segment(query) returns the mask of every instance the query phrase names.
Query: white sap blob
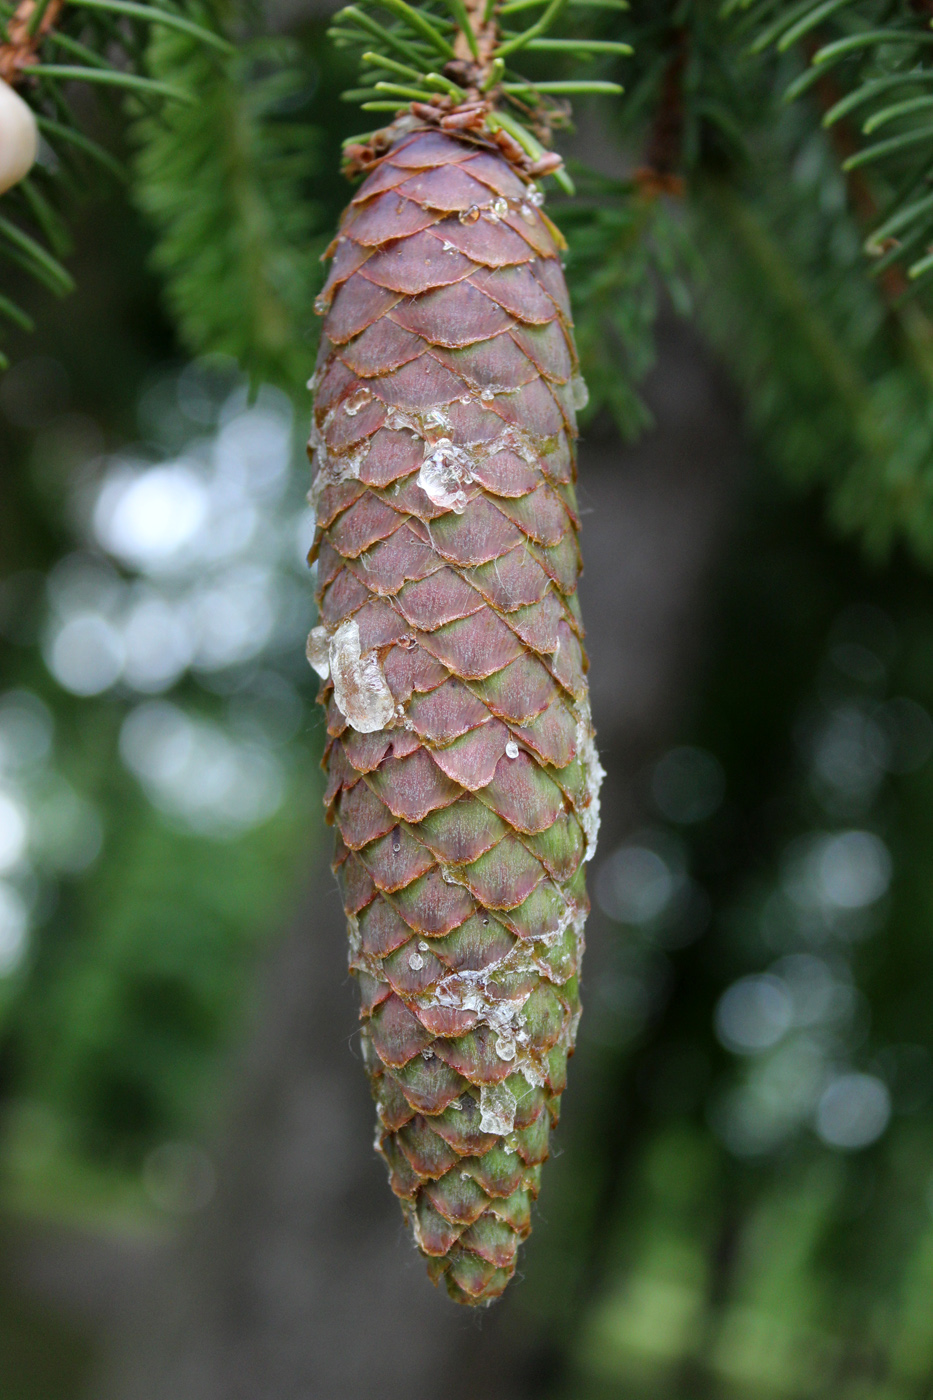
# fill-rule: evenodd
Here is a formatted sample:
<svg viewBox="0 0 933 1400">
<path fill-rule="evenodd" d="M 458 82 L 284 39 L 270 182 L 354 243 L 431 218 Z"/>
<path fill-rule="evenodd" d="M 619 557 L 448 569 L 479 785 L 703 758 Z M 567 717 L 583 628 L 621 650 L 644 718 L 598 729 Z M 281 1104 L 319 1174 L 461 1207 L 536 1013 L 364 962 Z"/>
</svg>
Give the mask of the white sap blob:
<svg viewBox="0 0 933 1400">
<path fill-rule="evenodd" d="M 510 740 L 506 743 L 505 750 L 506 756 L 510 759 L 516 759 L 519 754 L 519 746 L 514 740 Z"/>
<path fill-rule="evenodd" d="M 359 733 L 373 733 L 385 728 L 395 716 L 395 703 L 375 651 L 361 654 L 359 626 L 353 618 L 341 624 L 330 640 L 329 651 L 330 672 L 333 679 L 335 704 L 353 728 Z"/>
<path fill-rule="evenodd" d="M 424 959 L 416 950 L 409 955 L 408 964 L 411 970 L 416 971 L 420 971 L 424 965 Z"/>
<path fill-rule="evenodd" d="M 517 1102 L 515 1096 L 504 1083 L 493 1086 L 482 1086 L 480 1099 L 481 1117 L 480 1127 L 481 1131 L 503 1136 L 513 1131 Z"/>
<path fill-rule="evenodd" d="M 385 426 L 392 431 L 409 431 L 418 436 L 423 436 L 419 424 L 415 417 L 394 407 L 389 407 L 386 414 Z"/>
<path fill-rule="evenodd" d="M 505 450 L 512 451 L 530 466 L 537 466 L 540 455 L 534 439 L 526 430 L 510 424 L 494 440 L 484 446 L 484 454 L 486 458 L 492 457 Z"/>
<path fill-rule="evenodd" d="M 314 463 L 317 470 L 308 499 L 313 508 L 317 509 L 323 492 L 326 487 L 339 484 L 349 480 L 358 480 L 362 466 L 368 455 L 371 444 L 367 441 L 347 452 L 337 455 L 331 455 L 316 429 L 312 433 L 311 445 L 314 452 Z"/>
<path fill-rule="evenodd" d="M 358 918 L 356 915 L 351 914 L 347 916 L 347 933 L 349 945 L 349 958 L 351 967 L 355 959 L 359 956 L 361 949 L 361 937 Z"/>
<path fill-rule="evenodd" d="M 435 985 L 423 1000 L 424 1005 L 476 1013 L 477 1020 L 489 1026 L 496 1036 L 495 1047 L 499 1059 L 511 1063 L 515 1072 L 521 1073 L 530 1086 L 540 1086 L 546 1081 L 546 1065 L 539 1063 L 540 1056 L 530 1047 L 523 1008 L 530 993 L 522 991 L 514 998 L 504 998 L 494 981 L 496 975 L 536 972 L 553 980 L 553 970 L 548 963 L 542 961 L 542 949 L 517 944 L 503 959 L 482 969 L 465 969 L 448 975 Z M 559 938 L 560 932 L 556 930 L 537 939 L 536 943 L 548 947 Z M 566 923 L 571 923 L 572 913 L 568 910 Z M 572 973 L 572 966 L 567 966 L 566 975 Z"/>
<path fill-rule="evenodd" d="M 36 120 L 31 108 L 6 82 L 0 80 L 0 194 L 11 188 L 24 178 L 36 160 L 38 152 L 38 130 Z"/>
<path fill-rule="evenodd" d="M 343 410 L 346 416 L 354 417 L 367 405 L 372 401 L 373 395 L 370 389 L 362 384 L 343 404 Z"/>
<path fill-rule="evenodd" d="M 595 853 L 600 822 L 600 788 L 606 773 L 600 761 L 595 744 L 588 695 L 577 706 L 578 720 L 576 734 L 576 748 L 585 772 L 588 801 L 582 811 L 578 813 L 586 841 L 585 860 L 590 860 Z"/>
<path fill-rule="evenodd" d="M 578 374 L 573 377 L 570 382 L 570 394 L 573 407 L 577 410 L 581 410 L 585 408 L 589 401 L 589 390 L 582 376 Z"/>
<path fill-rule="evenodd" d="M 330 663 L 329 656 L 330 638 L 326 628 L 322 624 L 313 628 L 309 634 L 306 646 L 306 656 L 311 666 L 323 680 L 327 680 L 330 674 Z"/>
<path fill-rule="evenodd" d="M 453 510 L 457 514 L 463 513 L 468 500 L 462 488 L 473 481 L 470 456 L 464 451 L 453 445 L 449 438 L 441 438 L 434 444 L 426 444 L 426 454 L 419 472 L 418 485 L 435 505 Z"/>
</svg>

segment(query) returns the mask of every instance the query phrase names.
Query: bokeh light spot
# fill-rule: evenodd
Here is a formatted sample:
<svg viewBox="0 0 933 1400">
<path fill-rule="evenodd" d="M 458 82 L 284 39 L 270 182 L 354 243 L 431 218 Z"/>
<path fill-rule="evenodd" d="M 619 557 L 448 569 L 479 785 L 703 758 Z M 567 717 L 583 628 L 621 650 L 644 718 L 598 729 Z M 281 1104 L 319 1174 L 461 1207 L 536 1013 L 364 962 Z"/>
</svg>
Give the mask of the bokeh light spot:
<svg viewBox="0 0 933 1400">
<path fill-rule="evenodd" d="M 141 569 L 152 569 L 169 560 L 196 535 L 208 512 L 208 495 L 205 485 L 192 469 L 183 463 L 172 463 L 140 471 L 116 471 L 104 482 L 94 512 L 94 532 L 102 546 L 127 564 Z"/>
<path fill-rule="evenodd" d="M 84 613 L 70 618 L 59 627 L 45 651 L 45 659 L 51 673 L 63 688 L 74 694 L 87 697 L 100 694 L 112 687 L 121 675 L 125 655 L 123 641 L 119 633 L 108 619 L 97 613 Z"/>
<path fill-rule="evenodd" d="M 26 850 L 28 832 L 26 811 L 20 803 L 10 794 L 0 791 L 0 871 L 6 872 L 18 864 Z"/>
<path fill-rule="evenodd" d="M 0 976 L 9 975 L 19 965 L 25 952 L 27 941 L 28 919 L 26 905 L 16 889 L 4 882 L 0 882 Z"/>
<path fill-rule="evenodd" d="M 632 844 L 622 846 L 602 863 L 596 878 L 596 897 L 600 907 L 609 917 L 624 923 L 644 924 L 658 917 L 670 903 L 676 888 L 676 877 L 668 864 L 657 851 L 642 845 Z"/>
<path fill-rule="evenodd" d="M 789 1030 L 793 1022 L 794 1006 L 786 984 L 772 974 L 745 976 L 723 992 L 715 1011 L 715 1026 L 718 1038 L 727 1049 L 740 1054 L 756 1054 L 775 1046 Z"/>
<path fill-rule="evenodd" d="M 815 1125 L 818 1136 L 828 1146 L 846 1150 L 856 1150 L 869 1146 L 884 1133 L 891 1115 L 891 1104 L 889 1092 L 882 1080 L 872 1075 L 852 1072 L 840 1075 L 833 1079 L 823 1092 L 817 1108 Z"/>
</svg>

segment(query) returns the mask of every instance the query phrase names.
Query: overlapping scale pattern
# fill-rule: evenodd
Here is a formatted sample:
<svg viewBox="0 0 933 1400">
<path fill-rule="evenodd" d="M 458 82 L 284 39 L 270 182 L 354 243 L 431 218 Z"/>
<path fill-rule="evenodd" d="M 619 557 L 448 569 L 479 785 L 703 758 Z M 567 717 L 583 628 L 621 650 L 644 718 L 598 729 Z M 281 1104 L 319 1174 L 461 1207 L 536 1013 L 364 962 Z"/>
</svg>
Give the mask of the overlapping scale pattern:
<svg viewBox="0 0 933 1400">
<path fill-rule="evenodd" d="M 558 1111 L 579 1014 L 578 978 L 587 903 L 582 868 L 595 843 L 601 770 L 593 741 L 576 588 L 579 569 L 574 452 L 580 385 L 557 232 L 540 210 L 540 198 L 493 149 L 427 129 L 404 135 L 373 168 L 344 216 L 318 310 L 325 311 L 312 434 L 319 624 L 309 638 L 309 658 L 325 679 L 320 696 L 327 709 L 327 811 L 337 830 L 336 867 L 349 920 L 350 965 L 361 995 L 364 1053 L 378 1112 L 377 1144 L 430 1269 L 459 1302 L 486 1302 L 500 1294 L 513 1273 Z"/>
</svg>

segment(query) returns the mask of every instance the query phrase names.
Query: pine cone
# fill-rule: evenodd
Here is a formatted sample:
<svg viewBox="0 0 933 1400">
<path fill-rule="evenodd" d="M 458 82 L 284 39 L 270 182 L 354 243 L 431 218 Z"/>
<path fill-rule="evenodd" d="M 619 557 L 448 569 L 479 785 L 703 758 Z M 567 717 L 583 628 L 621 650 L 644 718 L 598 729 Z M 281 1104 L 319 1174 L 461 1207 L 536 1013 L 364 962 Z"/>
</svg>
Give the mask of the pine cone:
<svg viewBox="0 0 933 1400">
<path fill-rule="evenodd" d="M 576 588 L 579 569 L 573 440 L 580 387 L 557 231 L 540 210 L 541 197 L 489 146 L 420 129 L 406 133 L 373 168 L 343 218 L 318 310 L 327 312 L 318 366 L 312 438 L 320 624 L 309 637 L 309 659 L 325 679 L 327 817 L 337 828 L 335 864 L 349 921 L 350 965 L 361 993 L 364 1055 L 378 1111 L 377 1144 L 431 1274 L 461 1303 L 485 1303 L 500 1295 L 515 1269 L 517 1245 L 526 1236 L 579 1018 L 578 976 L 587 903 L 582 867 L 595 844 L 601 769 L 593 741 Z"/>
</svg>

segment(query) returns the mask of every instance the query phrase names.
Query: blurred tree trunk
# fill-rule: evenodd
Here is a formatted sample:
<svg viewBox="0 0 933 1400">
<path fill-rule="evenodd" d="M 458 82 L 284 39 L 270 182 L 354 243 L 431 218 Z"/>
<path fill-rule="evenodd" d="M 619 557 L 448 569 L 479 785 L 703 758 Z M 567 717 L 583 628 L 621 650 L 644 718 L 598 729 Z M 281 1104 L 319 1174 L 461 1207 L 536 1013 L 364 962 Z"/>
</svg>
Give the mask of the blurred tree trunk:
<svg viewBox="0 0 933 1400">
<path fill-rule="evenodd" d="M 195 1228 L 164 1261 L 116 1347 L 103 1392 L 109 1400 L 366 1400 L 468 1400 L 481 1382 L 484 1400 L 540 1395 L 548 1343 L 520 1318 L 520 1280 L 492 1313 L 464 1314 L 432 1288 L 412 1247 L 371 1146 L 373 1116 L 366 1081 L 354 1049 L 355 1010 L 345 962 L 344 924 L 338 891 L 321 855 L 300 916 L 270 958 L 256 1030 L 239 1069 L 236 1106 L 217 1154 L 218 1194 Z M 689 330 L 667 321 L 661 326 L 659 367 L 647 387 L 658 428 L 633 449 L 594 434 L 582 447 L 580 495 L 586 568 L 582 589 L 590 655 L 594 716 L 609 777 L 604 795 L 604 853 L 638 818 L 637 775 L 675 735 L 703 652 L 704 604 L 735 490 L 740 447 L 735 406 Z M 598 979 L 605 951 L 597 934 L 588 952 L 586 980 Z M 566 1108 L 573 1112 L 573 1070 Z"/>
</svg>

